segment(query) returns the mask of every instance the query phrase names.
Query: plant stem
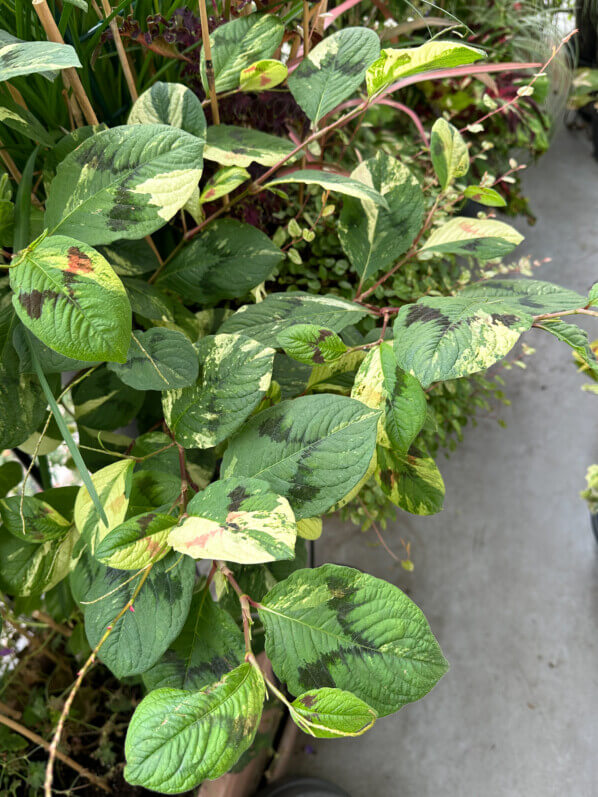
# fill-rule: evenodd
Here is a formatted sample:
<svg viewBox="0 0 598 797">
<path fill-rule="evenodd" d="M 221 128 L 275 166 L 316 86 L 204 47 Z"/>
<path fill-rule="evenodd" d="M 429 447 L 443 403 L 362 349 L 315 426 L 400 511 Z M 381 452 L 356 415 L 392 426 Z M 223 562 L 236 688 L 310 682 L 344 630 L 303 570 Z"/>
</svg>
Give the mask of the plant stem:
<svg viewBox="0 0 598 797">
<path fill-rule="evenodd" d="M 150 565 L 145 571 L 131 598 L 108 627 L 79 672 L 76 680 L 64 704 L 52 741 L 48 747 L 44 741 L 44 747 L 50 751 L 45 773 L 44 790 L 45 797 L 52 797 L 53 766 L 55 757 L 62 759 L 62 755 L 57 749 L 63 730 L 65 722 L 73 702 L 86 674 L 95 662 L 97 654 L 118 622 L 132 606 L 152 568 Z"/>
<path fill-rule="evenodd" d="M 215 78 L 213 64 L 207 12 L 206 5 L 206 0 L 198 0 L 201 25 L 202 40 L 205 58 L 206 77 L 207 77 L 212 115 L 212 120 L 214 125 L 219 125 L 220 121 L 217 94 L 216 96 Z"/>
<path fill-rule="evenodd" d="M 218 560 L 215 562 L 217 567 L 224 576 L 227 579 L 238 596 L 241 607 L 246 654 L 246 660 L 253 656 L 251 645 L 251 627 L 252 621 L 251 616 L 249 596 L 244 593 L 225 562 Z"/>
<path fill-rule="evenodd" d="M 110 793 L 110 790 L 105 780 L 95 775 L 68 756 L 57 750 L 55 756 L 61 761 L 66 764 L 106 793 Z M 35 744 L 42 747 L 46 750 L 50 750 L 50 744 L 37 734 L 14 720 L 0 713 L 0 723 L 23 736 Z"/>
</svg>

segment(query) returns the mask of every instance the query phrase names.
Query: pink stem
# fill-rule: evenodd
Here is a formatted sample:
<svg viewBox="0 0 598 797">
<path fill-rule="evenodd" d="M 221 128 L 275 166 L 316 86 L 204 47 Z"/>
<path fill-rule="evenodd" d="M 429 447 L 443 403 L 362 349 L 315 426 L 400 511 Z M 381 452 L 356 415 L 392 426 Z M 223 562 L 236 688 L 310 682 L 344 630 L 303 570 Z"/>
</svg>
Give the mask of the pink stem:
<svg viewBox="0 0 598 797">
<path fill-rule="evenodd" d="M 379 101 L 379 104 L 387 105 L 405 113 L 410 117 L 417 129 L 426 147 L 430 145 L 423 125 L 418 115 L 411 109 L 407 106 L 396 101 L 384 98 Z"/>
</svg>

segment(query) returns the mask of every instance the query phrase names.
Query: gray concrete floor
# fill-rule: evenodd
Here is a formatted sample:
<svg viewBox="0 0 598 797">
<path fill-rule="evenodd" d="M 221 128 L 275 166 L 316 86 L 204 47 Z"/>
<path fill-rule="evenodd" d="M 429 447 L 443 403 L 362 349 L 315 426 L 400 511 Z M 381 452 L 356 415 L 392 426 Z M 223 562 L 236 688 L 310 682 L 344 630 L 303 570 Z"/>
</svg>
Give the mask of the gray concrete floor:
<svg viewBox="0 0 598 797">
<path fill-rule="evenodd" d="M 320 775 L 338 783 L 354 797 L 550 797 L 566 793 L 572 797 L 598 796 L 598 761 L 597 550 L 584 503 L 578 498 L 587 465 L 598 460 L 598 398 L 580 390 L 584 379 L 574 371 L 567 348 L 533 330 L 526 340 L 537 349 L 525 372 L 516 368 L 505 375 L 513 405 L 500 413 L 509 425 L 503 430 L 492 419 L 483 419 L 449 460 L 439 459 L 447 487 L 445 511 L 431 518 L 416 518 L 402 512 L 385 534 L 388 544 L 400 553 L 399 536 L 411 541 L 415 572 L 407 574 L 367 535 L 334 519 L 327 522 L 317 555 L 319 563 L 330 561 L 357 566 L 403 587 L 425 612 L 452 668 L 426 698 L 381 721 L 361 739 L 312 742 L 302 735 L 293 763 L 293 771 Z M 598 277 L 598 168 L 584 134 L 562 131 L 548 154 L 526 173 L 525 186 L 539 220 L 534 228 L 518 223 L 527 240 L 523 246 L 536 257 L 553 257 L 535 276 L 585 292 Z"/>
</svg>

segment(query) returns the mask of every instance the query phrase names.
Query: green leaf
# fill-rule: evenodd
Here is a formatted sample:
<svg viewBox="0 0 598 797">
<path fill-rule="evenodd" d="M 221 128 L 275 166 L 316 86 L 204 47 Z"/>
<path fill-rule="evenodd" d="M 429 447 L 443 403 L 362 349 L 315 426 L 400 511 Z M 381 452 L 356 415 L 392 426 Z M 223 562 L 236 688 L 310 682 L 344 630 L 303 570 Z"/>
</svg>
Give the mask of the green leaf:
<svg viewBox="0 0 598 797">
<path fill-rule="evenodd" d="M 431 40 L 418 47 L 412 48 L 390 49 L 383 49 L 379 59 L 371 65 L 366 74 L 366 82 L 369 97 L 377 94 L 399 79 L 417 74 L 469 64 L 485 57 L 484 51 L 468 45 L 458 42 Z"/>
<path fill-rule="evenodd" d="M 206 121 L 201 102 L 191 89 L 179 83 L 168 83 L 157 81 L 149 89 L 142 93 L 134 103 L 128 119 L 128 124 L 160 124 L 178 128 L 204 141 L 206 137 Z"/>
<path fill-rule="evenodd" d="M 581 329 L 576 325 L 572 324 L 556 319 L 544 319 L 540 322 L 536 322 L 535 326 L 548 332 L 571 347 L 581 364 L 591 371 L 598 378 L 598 361 L 590 344 L 587 332 Z"/>
<path fill-rule="evenodd" d="M 403 593 L 391 584 L 351 568 L 328 564 L 318 568 L 299 570 L 273 588 L 260 602 L 259 614 L 266 631 L 266 652 L 278 677 L 285 682 L 292 694 L 301 695 L 308 689 L 328 687 L 350 691 L 374 709 L 380 716 L 384 716 L 425 695 L 446 671 L 448 666 L 421 610 Z"/>
<path fill-rule="evenodd" d="M 380 55 L 380 46 L 378 36 L 373 30 L 361 27 L 348 27 L 326 38 L 313 48 L 289 77 L 288 86 L 295 99 L 311 121 L 315 124 L 323 117 L 351 95 L 362 84 L 368 68 Z"/>
<path fill-rule="evenodd" d="M 69 572 L 72 551 L 78 538 L 77 531 L 73 529 L 61 538 L 47 541 L 39 544 L 27 542 L 12 535 L 0 526 L 0 589 L 12 596 L 22 596 L 39 595 L 51 589 L 63 579 Z"/>
<path fill-rule="evenodd" d="M 13 334 L 13 345 L 19 356 L 20 364 L 20 371 L 24 373 L 36 373 L 30 349 L 33 348 L 45 374 L 54 374 L 66 371 L 77 371 L 95 365 L 99 365 L 99 362 L 92 362 L 65 357 L 47 346 L 27 332 L 25 327 L 19 323 L 16 327 Z"/>
<path fill-rule="evenodd" d="M 598 282 L 595 282 L 592 286 L 588 295 L 587 302 L 588 306 L 594 306 L 598 304 Z"/>
<path fill-rule="evenodd" d="M 579 293 L 548 282 L 531 279 L 493 279 L 470 284 L 459 293 L 460 297 L 499 300 L 521 311 L 533 315 L 578 309 L 586 305 L 587 299 Z"/>
<path fill-rule="evenodd" d="M 266 184 L 264 188 L 268 189 L 274 186 L 287 183 L 296 184 L 318 185 L 327 191 L 335 191 L 344 195 L 368 200 L 389 210 L 388 201 L 376 190 L 366 183 L 337 173 L 308 169 L 291 172 Z"/>
<path fill-rule="evenodd" d="M 264 166 L 271 167 L 290 154 L 296 148 L 291 141 L 257 130 L 236 126 L 224 124 L 207 128 L 207 141 L 204 153 L 206 160 L 215 161 L 225 166 L 235 165 L 241 167 L 247 167 L 253 163 L 257 163 Z"/>
<path fill-rule="evenodd" d="M 534 317 L 500 298 L 456 295 L 448 297 L 424 297 L 414 304 L 403 305 L 394 324 L 394 349 L 398 365 L 417 379 L 424 388 L 437 381 L 459 378 L 488 368 L 507 354 L 516 343 L 521 333 L 531 327 Z"/>
<path fill-rule="evenodd" d="M 323 523 L 321 518 L 317 517 L 315 518 L 306 518 L 302 519 L 297 522 L 297 535 L 303 539 L 310 540 L 318 540 L 322 534 L 323 528 Z"/>
<path fill-rule="evenodd" d="M 378 445 L 377 452 L 378 466 L 375 473 L 376 480 L 384 493 L 393 503 L 411 514 L 420 515 L 429 515 L 439 513 L 443 506 L 445 491 L 443 479 L 433 459 L 412 447 L 407 454 L 396 452 Z"/>
<path fill-rule="evenodd" d="M 278 342 L 289 356 L 300 362 L 310 364 L 324 364 L 338 359 L 348 349 L 341 338 L 332 330 L 312 324 L 297 324 L 282 331 L 277 337 Z"/>
<path fill-rule="evenodd" d="M 108 431 L 125 426 L 137 416 L 143 403 L 143 393 L 135 390 L 122 382 L 117 375 L 106 368 L 99 368 L 74 387 L 71 394 L 75 409 L 75 416 L 78 426 L 85 426 L 95 430 Z"/>
<path fill-rule="evenodd" d="M 72 524 L 66 519 L 49 504 L 33 496 L 23 496 L 22 515 L 21 514 L 21 495 L 0 500 L 0 515 L 5 527 L 13 536 L 30 543 L 40 543 L 64 537 Z"/>
<path fill-rule="evenodd" d="M 389 266 L 408 250 L 422 225 L 424 210 L 424 197 L 419 183 L 406 166 L 383 152 L 378 152 L 376 156 L 361 163 L 352 173 L 352 178 L 373 188 L 385 198 L 389 209 L 382 208 L 368 199 L 358 200 L 350 197 L 345 199 L 339 221 L 338 232 L 341 244 L 361 282 L 373 276 L 382 269 Z"/>
<path fill-rule="evenodd" d="M 400 453 L 406 453 L 426 421 L 427 405 L 425 393 L 419 383 L 414 377 L 400 369 L 397 365 L 392 345 L 384 342 L 368 352 L 356 376 L 351 396 L 374 409 L 381 409 L 383 413 L 378 425 L 377 442 Z"/>
<path fill-rule="evenodd" d="M 242 633 L 230 615 L 216 604 L 211 598 L 208 587 L 194 595 L 187 619 L 180 634 L 163 656 L 155 665 L 143 674 L 143 682 L 148 690 L 162 688 L 183 689 L 189 691 L 196 691 L 211 684 L 242 663 L 245 651 Z"/>
<path fill-rule="evenodd" d="M 294 514 L 287 500 L 273 492 L 267 482 L 258 479 L 226 478 L 214 482 L 190 501 L 187 508 L 188 515 L 169 535 L 168 540 L 173 549 L 197 559 L 215 559 L 244 564 L 253 564 L 293 558 L 297 531 Z"/>
<path fill-rule="evenodd" d="M 433 166 L 443 192 L 458 178 L 466 175 L 469 169 L 469 155 L 467 146 L 458 129 L 443 118 L 438 118 L 432 127 L 430 143 L 430 149 Z"/>
<path fill-rule="evenodd" d="M 228 335 L 219 334 L 201 339 L 196 345 L 200 364 L 200 377 L 196 385 L 164 393 L 162 399 L 165 420 L 179 444 L 191 448 L 209 448 L 223 441 L 235 431 L 259 404 L 270 385 L 275 350 L 239 334 Z"/>
<path fill-rule="evenodd" d="M 137 390 L 156 390 L 160 391 L 188 386 L 197 380 L 199 369 L 197 353 L 188 338 L 180 332 L 169 329 L 155 327 L 147 331 L 134 333 L 125 364 L 109 364 L 108 369 L 112 371 L 127 385 Z"/>
<path fill-rule="evenodd" d="M 31 241 L 33 237 L 31 228 L 32 212 L 32 198 L 33 172 L 37 156 L 39 149 L 39 145 L 33 149 L 28 158 L 18 186 L 15 201 L 13 245 L 15 253 L 19 252 L 27 246 Z"/>
<path fill-rule="evenodd" d="M 261 716 L 265 690 L 262 676 L 250 663 L 244 663 L 215 683 L 195 693 L 174 689 L 157 689 L 146 696 L 136 709 L 128 729 L 125 747 L 126 764 L 124 775 L 127 782 L 167 794 L 184 792 L 195 787 L 203 780 L 212 780 L 226 773 L 250 746 L 254 739 Z"/>
<path fill-rule="evenodd" d="M 168 263 L 158 278 L 158 284 L 178 293 L 188 301 L 204 304 L 214 304 L 223 299 L 229 299 L 243 296 L 270 276 L 282 259 L 282 253 L 264 233 L 252 226 L 233 219 L 215 221 Z"/>
<path fill-rule="evenodd" d="M 134 602 L 132 610 L 127 610 L 121 619 L 117 622 L 97 655 L 118 679 L 144 672 L 156 663 L 180 632 L 188 614 L 195 577 L 195 563 L 189 558 L 170 552 L 166 557 L 153 565 Z M 118 614 L 132 598 L 142 576 L 130 580 L 130 574 L 126 571 L 103 567 L 85 597 L 84 609 L 86 634 L 91 648 L 95 647 Z"/>
<path fill-rule="evenodd" d="M 1 465 L 0 466 L 0 497 L 5 497 L 7 493 L 16 487 L 20 483 L 23 478 L 23 469 L 20 463 L 16 461 L 8 461 Z"/>
<path fill-rule="evenodd" d="M 318 689 L 313 689 L 301 695 L 292 702 L 291 716 L 298 726 L 307 733 L 318 738 L 335 738 L 361 735 L 372 727 L 377 717 L 376 712 L 363 701 L 350 692 L 335 688 L 325 687 Z"/>
<path fill-rule="evenodd" d="M 13 130 L 22 136 L 24 136 L 46 147 L 52 147 L 54 143 L 53 137 L 49 135 L 43 126 L 38 120 L 30 111 L 7 98 L 3 97 L 1 101 L 0 110 L 0 122 Z"/>
<path fill-rule="evenodd" d="M 420 250 L 430 252 L 449 254 L 469 255 L 481 260 L 488 260 L 502 257 L 508 254 L 524 239 L 519 232 L 509 225 L 499 221 L 488 219 L 474 219 L 456 216 L 435 229 Z"/>
<path fill-rule="evenodd" d="M 253 417 L 230 442 L 223 459 L 222 470 L 225 477 L 253 477 L 268 481 L 274 492 L 287 497 L 298 519 L 315 516 L 323 513 L 350 491 L 365 473 L 373 455 L 379 413 L 350 398 L 326 394 L 307 396 L 279 403 Z M 343 456 L 343 467 L 339 469 L 339 454 Z"/>
<path fill-rule="evenodd" d="M 271 89 L 285 81 L 287 77 L 288 71 L 287 67 L 279 61 L 274 59 L 264 59 L 255 62 L 241 71 L 240 75 L 239 90 L 246 92 L 257 92 Z"/>
<path fill-rule="evenodd" d="M 172 527 L 176 525 L 177 519 L 167 514 L 156 512 L 148 512 L 128 519 L 108 532 L 106 536 L 101 539 L 95 550 L 95 558 L 104 565 L 119 570 L 138 570 L 165 557 L 171 549 L 168 543 L 168 536 Z"/>
<path fill-rule="evenodd" d="M 494 207 L 505 207 L 507 203 L 503 196 L 494 189 L 488 187 L 476 185 L 477 186 L 469 186 L 465 189 L 464 196 L 469 199 L 485 206 Z"/>
<path fill-rule="evenodd" d="M 109 245 L 98 247 L 98 251 L 106 258 L 116 273 L 122 276 L 127 276 L 137 277 L 157 270 L 159 266 L 158 260 L 145 239 L 135 241 L 121 240 Z"/>
<path fill-rule="evenodd" d="M 240 79 L 240 73 L 256 61 L 271 57 L 282 42 L 284 31 L 284 24 L 273 14 L 252 13 L 238 18 L 216 28 L 210 35 L 216 92 L 223 92 L 238 88 Z M 200 67 L 201 81 L 206 94 L 210 92 L 206 74 L 205 54 L 202 48 Z"/>
<path fill-rule="evenodd" d="M 82 67 L 76 52 L 72 46 L 68 45 L 44 41 L 29 42 L 20 40 L 2 29 L 0 33 L 0 81 L 8 81 L 16 77 L 36 73 L 41 73 L 52 81 L 57 74 L 56 70 L 60 70 L 70 67 Z"/>
<path fill-rule="evenodd" d="M 232 166 L 220 168 L 205 186 L 201 193 L 199 201 L 201 204 L 213 201 L 229 194 L 245 182 L 250 179 L 250 175 L 247 170 L 237 166 Z"/>
<path fill-rule="evenodd" d="M 190 198 L 201 177 L 203 163 L 202 156 L 204 143 L 202 139 L 176 128 L 164 125 L 125 125 L 102 131 L 87 139 L 60 163 L 48 194 L 45 222 L 50 230 L 93 244 L 106 244 L 118 239 L 138 239 L 154 232 L 165 224 Z"/>
<path fill-rule="evenodd" d="M 123 284 L 103 257 L 90 246 L 65 236 L 48 236 L 37 244 L 25 250 L 10 273 L 10 283 L 14 292 L 13 305 L 20 319 L 43 343 L 64 356 L 84 361 L 125 360 L 131 334 L 131 310 Z"/>
<path fill-rule="evenodd" d="M 91 553 L 95 553 L 95 548 L 110 530 L 122 523 L 125 518 L 128 506 L 131 487 L 131 478 L 135 461 L 123 459 L 105 467 L 93 474 L 92 481 L 105 512 L 108 523 L 103 523 L 86 487 L 81 487 L 77 496 L 74 511 L 74 520 L 78 530 L 85 541 L 90 545 Z"/>
<path fill-rule="evenodd" d="M 361 306 L 336 296 L 330 295 L 319 296 L 297 291 L 290 293 L 271 294 L 258 304 L 243 306 L 220 327 L 220 332 L 229 333 L 240 332 L 266 345 L 271 345 L 281 332 L 297 324 L 313 324 L 338 332 L 347 326 L 354 324 L 367 315 L 367 311 Z"/>
</svg>

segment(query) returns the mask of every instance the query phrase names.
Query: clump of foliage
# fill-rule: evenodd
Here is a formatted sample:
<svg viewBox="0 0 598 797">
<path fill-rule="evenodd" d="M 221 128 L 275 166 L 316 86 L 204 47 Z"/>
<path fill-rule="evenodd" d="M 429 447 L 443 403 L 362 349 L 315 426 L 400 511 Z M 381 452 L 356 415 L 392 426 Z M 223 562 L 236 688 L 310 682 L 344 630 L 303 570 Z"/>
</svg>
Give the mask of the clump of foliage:
<svg viewBox="0 0 598 797">
<path fill-rule="evenodd" d="M 464 184 L 470 162 L 466 141 L 457 128 L 441 117 L 430 128 L 431 172 L 423 183 L 402 159 L 380 152 L 341 171 L 324 144 L 402 87 L 433 78 L 438 68 L 488 72 L 483 50 L 449 37 L 408 48 L 381 47 L 377 32 L 364 26 L 338 27 L 311 49 L 308 3 L 230 18 L 230 4 L 223 7 L 221 24 L 210 23 L 200 2 L 202 42 L 198 76 L 207 99 L 203 102 L 182 80 L 183 65 L 168 57 L 169 40 L 130 36 L 164 65 L 131 70 L 117 23 L 110 28 L 132 99 L 124 120 L 93 106 L 97 78 L 89 64 L 77 75 L 87 47 L 98 47 L 111 18 L 84 32 L 85 12 L 68 5 L 57 25 L 45 0 L 34 0 L 44 33 L 17 9 L 15 30 L 0 33 L 0 69 L 5 125 L 31 140 L 5 162 L 12 178 L 2 180 L 3 279 L 0 285 L 0 448 L 28 450 L 45 489 L 30 495 L 9 462 L 0 503 L 0 580 L 6 621 L 16 629 L 24 617 L 69 624 L 75 656 L 90 648 L 58 708 L 44 781 L 45 795 L 51 795 L 54 762 L 73 703 L 98 658 L 122 684 L 131 703 L 140 697 L 127 729 L 124 776 L 130 785 L 176 794 L 226 773 L 251 746 L 267 692 L 281 700 L 300 729 L 316 737 L 354 736 L 431 690 L 449 666 L 423 614 L 398 587 L 352 568 L 329 564 L 307 569 L 304 542 L 320 536 L 323 516 L 353 499 L 372 478 L 387 499 L 408 512 L 425 515 L 441 510 L 445 485 L 425 442 L 429 393 L 502 360 L 524 333 L 538 326 L 582 352 L 590 369 L 598 368 L 590 349 L 578 346 L 580 331 L 560 316 L 590 313 L 593 298 L 538 280 L 489 279 L 523 236 L 489 214 L 466 218 L 455 210 L 467 195 L 490 207 L 504 204 L 492 186 Z M 298 198 L 318 208 L 312 229 L 289 227 L 289 234 L 309 243 L 320 218 L 335 217 L 335 230 L 358 285 L 351 299 L 318 291 L 271 291 L 271 276 L 281 265 L 284 245 L 259 210 L 272 201 L 285 214 Z M 430 290 L 401 305 L 386 304 L 383 286 L 411 259 L 441 264 L 447 256 L 469 258 L 484 278 L 446 296 Z M 284 136 L 220 119 L 220 100 L 241 92 L 255 98 L 275 88 L 299 108 L 297 125 Z M 55 484 L 42 453 L 50 440 L 65 451 L 79 487 Z M 0 723 L 31 740 L 27 726 L 0 713 Z M 274 681 L 256 660 L 264 648 L 278 680 Z M 113 77 L 100 49 L 98 73 L 109 86 Z M 65 762 L 104 789 L 110 788 L 71 759 Z M 60 71 L 67 90 L 56 91 Z"/>
</svg>

